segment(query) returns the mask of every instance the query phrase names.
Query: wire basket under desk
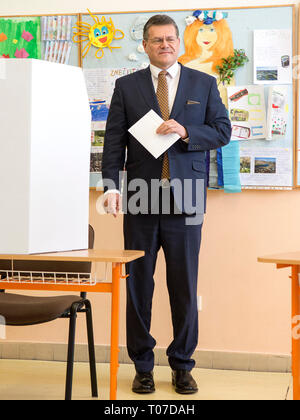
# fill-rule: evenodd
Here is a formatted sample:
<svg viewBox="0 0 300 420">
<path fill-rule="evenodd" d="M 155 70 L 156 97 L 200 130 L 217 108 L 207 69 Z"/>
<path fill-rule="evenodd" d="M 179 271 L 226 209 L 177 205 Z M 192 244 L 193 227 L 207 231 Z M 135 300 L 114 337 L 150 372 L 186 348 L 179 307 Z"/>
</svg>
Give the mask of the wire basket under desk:
<svg viewBox="0 0 300 420">
<path fill-rule="evenodd" d="M 1 282 L 24 284 L 49 284 L 72 285 L 94 285 L 99 281 L 90 273 L 83 273 L 61 272 L 54 272 L 46 271 L 48 272 L 36 271 L 27 271 L 5 270 L 0 270 L 0 276 Z"/>
</svg>

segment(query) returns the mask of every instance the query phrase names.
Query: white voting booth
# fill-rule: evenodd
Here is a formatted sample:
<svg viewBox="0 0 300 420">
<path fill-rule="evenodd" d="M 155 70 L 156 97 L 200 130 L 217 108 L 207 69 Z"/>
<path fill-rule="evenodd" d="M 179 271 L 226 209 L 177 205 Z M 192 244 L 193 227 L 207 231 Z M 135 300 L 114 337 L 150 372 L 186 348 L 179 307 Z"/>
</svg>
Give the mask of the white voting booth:
<svg viewBox="0 0 300 420">
<path fill-rule="evenodd" d="M 25 254 L 84 249 L 88 248 L 90 144 L 91 122 L 90 108 L 83 75 L 80 68 L 33 59 L 0 59 L 0 254 L 19 253 Z"/>
</svg>

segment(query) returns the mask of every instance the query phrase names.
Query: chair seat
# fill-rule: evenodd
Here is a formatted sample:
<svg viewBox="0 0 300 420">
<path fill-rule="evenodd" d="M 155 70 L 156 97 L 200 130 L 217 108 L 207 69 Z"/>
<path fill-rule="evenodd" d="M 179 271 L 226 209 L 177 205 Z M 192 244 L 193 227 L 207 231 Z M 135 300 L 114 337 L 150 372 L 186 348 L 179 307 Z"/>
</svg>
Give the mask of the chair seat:
<svg viewBox="0 0 300 420">
<path fill-rule="evenodd" d="M 42 323 L 54 320 L 62 315 L 69 310 L 73 303 L 82 301 L 83 300 L 80 296 L 72 295 L 49 297 L 38 297 L 15 294 L 7 293 L 0 293 L 0 316 L 4 316 L 6 325 L 29 325 Z"/>
</svg>

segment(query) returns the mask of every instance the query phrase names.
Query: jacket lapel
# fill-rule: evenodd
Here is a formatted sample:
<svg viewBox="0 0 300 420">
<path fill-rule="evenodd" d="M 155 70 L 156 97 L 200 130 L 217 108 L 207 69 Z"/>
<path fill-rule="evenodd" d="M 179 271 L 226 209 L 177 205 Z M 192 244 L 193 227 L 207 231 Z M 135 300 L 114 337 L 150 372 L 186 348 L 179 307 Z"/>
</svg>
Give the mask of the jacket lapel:
<svg viewBox="0 0 300 420">
<path fill-rule="evenodd" d="M 149 67 L 144 70 L 142 70 L 136 73 L 137 77 L 137 83 L 140 90 L 148 106 L 161 116 L 161 114 L 156 94 L 154 90 L 154 88 L 151 74 L 150 67 Z"/>
<path fill-rule="evenodd" d="M 187 92 L 189 92 L 188 86 L 189 82 L 189 77 L 188 72 L 187 72 L 185 67 L 180 64 L 181 68 L 180 78 L 178 84 L 177 91 L 172 110 L 170 115 L 170 119 L 175 119 L 178 114 L 182 109 L 186 102 L 187 98 Z"/>
</svg>

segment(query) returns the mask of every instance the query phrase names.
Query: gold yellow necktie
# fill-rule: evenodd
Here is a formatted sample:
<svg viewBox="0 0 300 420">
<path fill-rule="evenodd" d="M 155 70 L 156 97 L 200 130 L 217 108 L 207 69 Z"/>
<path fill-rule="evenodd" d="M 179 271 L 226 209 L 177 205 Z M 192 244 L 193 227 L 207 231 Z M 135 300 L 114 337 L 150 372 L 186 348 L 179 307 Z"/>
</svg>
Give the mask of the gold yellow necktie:
<svg viewBox="0 0 300 420">
<path fill-rule="evenodd" d="M 158 102 L 163 120 L 166 121 L 169 119 L 169 98 L 168 94 L 167 73 L 166 71 L 161 71 L 158 76 L 158 83 L 156 95 L 157 95 Z M 169 161 L 167 151 L 164 153 L 162 169 L 161 179 L 170 179 L 169 166 Z"/>
</svg>

